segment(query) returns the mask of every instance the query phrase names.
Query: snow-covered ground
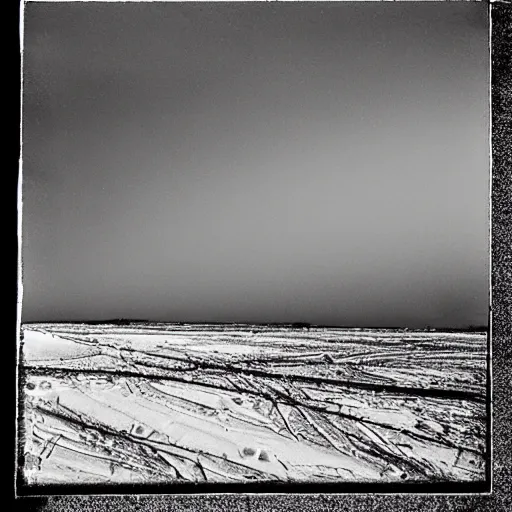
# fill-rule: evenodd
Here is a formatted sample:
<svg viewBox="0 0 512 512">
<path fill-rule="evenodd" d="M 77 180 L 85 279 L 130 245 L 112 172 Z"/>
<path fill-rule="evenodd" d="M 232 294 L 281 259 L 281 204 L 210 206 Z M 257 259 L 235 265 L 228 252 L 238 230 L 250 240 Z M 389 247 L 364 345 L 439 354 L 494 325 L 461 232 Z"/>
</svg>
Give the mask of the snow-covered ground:
<svg viewBox="0 0 512 512">
<path fill-rule="evenodd" d="M 315 328 L 301 330 L 283 327 L 157 324 L 129 326 L 70 324 L 25 324 L 21 352 L 23 469 L 27 484 L 66 483 L 113 483 L 289 481 L 478 481 L 484 479 L 486 434 L 485 379 L 486 335 L 477 333 L 453 333 Z"/>
</svg>

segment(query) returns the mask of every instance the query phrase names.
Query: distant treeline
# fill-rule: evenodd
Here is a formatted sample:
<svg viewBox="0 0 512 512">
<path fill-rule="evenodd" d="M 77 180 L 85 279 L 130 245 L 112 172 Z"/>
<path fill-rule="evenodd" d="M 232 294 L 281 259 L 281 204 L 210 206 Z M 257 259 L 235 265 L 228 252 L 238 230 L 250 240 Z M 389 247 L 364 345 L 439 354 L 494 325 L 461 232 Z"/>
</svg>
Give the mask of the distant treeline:
<svg viewBox="0 0 512 512">
<path fill-rule="evenodd" d="M 296 329 L 327 328 L 350 329 L 360 329 L 391 330 L 409 332 L 422 332 L 429 331 L 433 332 L 437 331 L 444 332 L 487 332 L 489 327 L 485 325 L 472 325 L 462 328 L 435 328 L 430 326 L 426 326 L 422 328 L 412 328 L 401 326 L 390 327 L 374 326 L 332 325 L 327 325 L 313 324 L 306 322 L 283 323 L 277 322 L 260 323 L 252 322 L 211 322 L 207 321 L 201 322 L 169 322 L 144 319 L 126 318 L 113 318 L 115 319 L 95 320 L 67 320 L 36 322 L 29 322 L 25 324 L 36 323 L 69 324 L 106 325 L 115 325 L 126 326 L 135 324 L 139 325 L 158 324 L 191 325 L 216 325 L 220 326 L 225 325 L 257 325 L 263 327 L 276 327 Z"/>
</svg>

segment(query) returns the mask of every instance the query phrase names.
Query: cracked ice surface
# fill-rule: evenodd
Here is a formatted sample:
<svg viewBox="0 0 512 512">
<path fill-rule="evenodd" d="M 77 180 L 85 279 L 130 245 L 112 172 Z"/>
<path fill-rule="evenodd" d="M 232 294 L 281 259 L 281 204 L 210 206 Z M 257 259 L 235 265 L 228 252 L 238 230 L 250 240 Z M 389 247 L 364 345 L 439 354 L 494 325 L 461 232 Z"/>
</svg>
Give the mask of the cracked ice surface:
<svg viewBox="0 0 512 512">
<path fill-rule="evenodd" d="M 477 333 L 413 332 L 319 328 L 300 330 L 283 327 L 155 324 L 128 326 L 69 324 L 29 324 L 24 326 L 20 369 L 23 385 L 22 431 L 23 473 L 27 484 L 70 483 L 130 483 L 288 481 L 304 482 L 421 481 L 480 481 L 484 479 L 486 422 L 485 411 L 486 335 Z"/>
</svg>

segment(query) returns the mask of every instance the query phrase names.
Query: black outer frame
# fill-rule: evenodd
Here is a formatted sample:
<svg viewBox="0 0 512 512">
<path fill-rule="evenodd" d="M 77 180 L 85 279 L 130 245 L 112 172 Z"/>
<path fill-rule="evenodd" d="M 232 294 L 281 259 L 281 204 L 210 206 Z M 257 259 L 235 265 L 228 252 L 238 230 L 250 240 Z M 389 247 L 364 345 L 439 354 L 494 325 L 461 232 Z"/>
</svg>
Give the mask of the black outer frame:
<svg viewBox="0 0 512 512">
<path fill-rule="evenodd" d="M 16 510 L 127 512 L 146 510 L 153 512 L 199 510 L 218 510 L 234 512 L 301 510 L 323 511 L 332 510 L 390 510 L 461 511 L 484 510 L 501 511 L 512 510 L 512 500 L 510 493 L 512 486 L 512 460 L 510 388 L 512 383 L 509 371 L 512 349 L 509 344 L 512 338 L 512 113 L 512 1 L 490 2 L 492 73 L 491 80 L 492 122 L 491 137 L 492 143 L 491 222 L 491 300 L 492 398 L 488 405 L 488 412 L 492 412 L 492 466 L 488 466 L 488 481 L 492 479 L 492 490 L 475 485 L 467 487 L 447 489 L 442 485 L 422 489 L 415 486 L 394 490 L 376 487 L 372 494 L 364 494 L 364 489 L 357 485 L 342 491 L 355 494 L 301 494 L 313 491 L 305 486 L 288 487 L 273 492 L 289 492 L 298 494 L 192 494 L 211 491 L 194 487 L 180 488 L 181 495 L 134 495 L 18 497 L 13 505 Z M 218 493 L 269 492 L 263 487 L 239 486 L 235 489 L 217 485 L 211 492 Z M 73 494 L 73 488 L 53 490 L 52 494 Z M 124 486 L 124 493 L 135 492 L 128 486 Z M 151 492 L 173 492 L 155 488 Z M 322 492 L 337 492 L 332 488 Z"/>
</svg>

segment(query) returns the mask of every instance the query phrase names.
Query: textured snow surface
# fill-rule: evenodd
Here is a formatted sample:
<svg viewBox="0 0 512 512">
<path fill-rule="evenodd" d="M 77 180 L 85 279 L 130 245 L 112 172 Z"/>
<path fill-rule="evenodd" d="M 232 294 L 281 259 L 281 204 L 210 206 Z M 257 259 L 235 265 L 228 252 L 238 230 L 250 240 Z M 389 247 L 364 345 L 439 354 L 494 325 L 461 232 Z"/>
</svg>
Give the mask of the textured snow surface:
<svg viewBox="0 0 512 512">
<path fill-rule="evenodd" d="M 299 329 L 242 325 L 200 325 L 148 324 L 133 326 L 68 324 L 29 324 L 23 327 L 20 370 L 23 402 L 22 413 L 23 473 L 28 484 L 69 483 L 117 483 L 288 481 L 306 482 L 365 481 L 480 481 L 484 479 L 486 426 L 486 334 L 474 333 L 415 332 L 321 328 Z"/>
</svg>

